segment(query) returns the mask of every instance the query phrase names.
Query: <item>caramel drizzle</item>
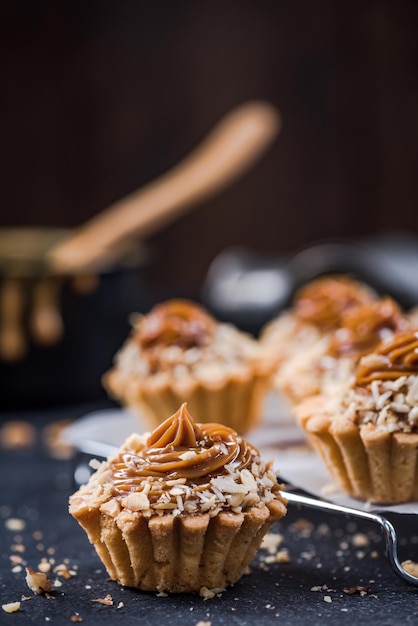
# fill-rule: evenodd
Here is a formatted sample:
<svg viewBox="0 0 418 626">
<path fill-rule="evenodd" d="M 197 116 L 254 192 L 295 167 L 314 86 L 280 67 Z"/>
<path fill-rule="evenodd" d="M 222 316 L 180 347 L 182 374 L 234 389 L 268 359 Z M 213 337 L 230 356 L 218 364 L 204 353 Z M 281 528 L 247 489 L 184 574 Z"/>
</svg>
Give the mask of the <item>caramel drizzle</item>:
<svg viewBox="0 0 418 626">
<path fill-rule="evenodd" d="M 398 333 L 388 340 L 381 342 L 373 354 L 368 355 L 361 360 L 357 369 L 356 384 L 360 386 L 366 386 L 374 380 L 395 380 L 402 376 L 418 375 L 418 330 L 410 330 L 404 332 Z"/>
<path fill-rule="evenodd" d="M 144 477 L 153 477 L 172 480 L 183 478 L 190 480 L 210 479 L 213 475 L 222 474 L 224 466 L 232 463 L 238 471 L 249 466 L 254 457 L 260 455 L 256 449 L 237 435 L 235 431 L 223 425 L 210 423 L 204 424 L 195 424 L 184 403 L 177 412 L 156 428 L 147 441 L 147 447 L 137 454 L 125 453 L 117 460 L 113 462 L 113 478 L 116 491 L 121 494 L 140 486 Z M 186 452 L 193 452 L 193 455 L 182 457 Z M 161 493 L 162 485 L 157 486 L 157 491 Z"/>
<path fill-rule="evenodd" d="M 142 318 L 136 331 L 136 339 L 142 348 L 146 350 L 158 349 L 162 346 L 176 345 L 185 348 L 198 347 L 206 344 L 209 338 L 213 335 L 216 324 L 214 319 L 201 307 L 187 300 L 175 299 L 159 304 L 152 309 L 149 314 Z"/>
<path fill-rule="evenodd" d="M 320 278 L 310 283 L 298 291 L 295 298 L 295 315 L 301 320 L 312 324 L 323 330 L 327 330 L 336 328 L 340 325 L 342 313 L 351 307 L 371 301 L 372 297 L 368 291 L 355 281 L 345 276 L 328 276 L 330 277 Z"/>
<path fill-rule="evenodd" d="M 383 340 L 394 333 L 406 330 L 409 324 L 398 306 L 390 297 L 381 300 L 357 306 L 347 311 L 342 314 L 341 328 L 334 332 L 330 340 L 328 354 L 333 357 L 350 356 L 360 358 L 361 355 L 371 351 Z"/>
</svg>

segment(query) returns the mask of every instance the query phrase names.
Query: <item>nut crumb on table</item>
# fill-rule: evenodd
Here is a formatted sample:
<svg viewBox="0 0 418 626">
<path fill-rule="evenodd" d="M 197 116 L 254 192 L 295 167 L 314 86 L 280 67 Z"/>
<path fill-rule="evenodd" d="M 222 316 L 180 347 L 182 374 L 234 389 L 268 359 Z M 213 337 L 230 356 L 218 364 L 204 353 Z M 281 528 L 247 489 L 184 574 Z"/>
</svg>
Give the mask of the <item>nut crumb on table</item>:
<svg viewBox="0 0 418 626">
<path fill-rule="evenodd" d="M 7 603 L 2 605 L 2 609 L 7 613 L 12 613 L 17 611 L 20 610 L 21 604 L 20 600 L 15 602 Z"/>
<path fill-rule="evenodd" d="M 26 582 L 29 588 L 36 594 L 46 594 L 53 591 L 53 586 L 51 582 L 44 573 L 34 570 L 26 566 Z"/>
</svg>

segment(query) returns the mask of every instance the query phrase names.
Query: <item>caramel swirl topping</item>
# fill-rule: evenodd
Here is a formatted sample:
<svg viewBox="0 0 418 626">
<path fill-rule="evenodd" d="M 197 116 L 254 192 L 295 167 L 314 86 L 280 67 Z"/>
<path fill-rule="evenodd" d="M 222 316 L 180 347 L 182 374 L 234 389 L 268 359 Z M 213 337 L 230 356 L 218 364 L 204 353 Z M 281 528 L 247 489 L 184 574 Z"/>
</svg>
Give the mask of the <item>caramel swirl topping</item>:
<svg viewBox="0 0 418 626">
<path fill-rule="evenodd" d="M 407 330 L 409 324 L 396 303 L 391 298 L 387 297 L 380 300 L 357 306 L 342 313 L 341 327 L 334 332 L 330 340 L 328 354 L 334 357 L 351 356 L 355 358 L 372 351 L 381 341 L 391 337 L 394 333 Z"/>
<path fill-rule="evenodd" d="M 392 338 L 382 341 L 373 353 L 364 357 L 360 362 L 357 369 L 356 382 L 357 386 L 366 386 L 374 380 L 395 380 L 402 376 L 418 375 L 418 330 L 410 330 L 395 334 Z"/>
<path fill-rule="evenodd" d="M 340 325 L 342 314 L 351 307 L 371 301 L 372 297 L 369 291 L 354 280 L 344 276 L 335 275 L 317 279 L 300 289 L 295 296 L 295 315 L 301 320 L 314 325 L 323 330 L 328 330 L 336 328 Z"/>
<path fill-rule="evenodd" d="M 209 480 L 212 476 L 225 474 L 225 465 L 231 465 L 238 471 L 247 468 L 255 458 L 259 456 L 258 450 L 240 437 L 231 429 L 223 425 L 210 423 L 195 424 L 184 403 L 178 411 L 155 429 L 148 438 L 146 447 L 137 454 L 133 454 L 126 452 L 113 462 L 113 480 L 116 492 L 125 494 L 141 484 L 143 478 L 151 476 L 167 480 L 183 479 L 197 481 Z"/>
<path fill-rule="evenodd" d="M 175 299 L 157 305 L 145 316 L 140 321 L 136 330 L 136 339 L 143 349 L 151 350 L 163 346 L 176 345 L 185 349 L 205 345 L 212 336 L 216 325 L 215 320 L 201 307 L 187 300 Z"/>
</svg>

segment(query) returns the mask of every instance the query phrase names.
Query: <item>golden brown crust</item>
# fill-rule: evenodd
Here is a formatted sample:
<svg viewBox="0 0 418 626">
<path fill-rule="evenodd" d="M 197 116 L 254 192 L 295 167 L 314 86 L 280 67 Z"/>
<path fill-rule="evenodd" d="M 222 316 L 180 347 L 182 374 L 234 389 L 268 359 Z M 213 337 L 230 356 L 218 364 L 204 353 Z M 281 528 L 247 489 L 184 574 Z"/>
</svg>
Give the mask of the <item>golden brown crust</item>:
<svg viewBox="0 0 418 626">
<path fill-rule="evenodd" d="M 70 497 L 70 512 L 85 530 L 111 577 L 121 584 L 151 591 L 198 592 L 202 587 L 221 588 L 236 582 L 252 559 L 270 525 L 286 514 L 286 504 L 270 462 L 264 464 L 257 449 L 228 427 L 215 423 L 195 423 L 184 404 L 176 413 L 157 427 L 153 433 L 144 436 L 132 435 L 113 456 L 101 464 L 89 481 Z"/>
<path fill-rule="evenodd" d="M 298 414 L 299 422 L 314 447 L 322 458 L 331 475 L 342 490 L 356 498 L 377 503 L 392 504 L 417 500 L 418 492 L 418 433 L 391 432 L 377 427 L 372 423 L 357 425 L 344 414 L 331 416 L 327 411 L 320 412 L 320 399 L 311 405 L 307 403 Z"/>
<path fill-rule="evenodd" d="M 254 507 L 243 513 L 221 513 L 211 519 L 208 514 L 182 517 L 167 515 L 147 519 L 140 515 L 136 516 L 135 523 L 123 524 L 110 516 L 102 515 L 100 539 L 91 525 L 93 516 L 83 515 L 77 518 L 90 538 L 94 538 L 94 545 L 111 578 L 123 585 L 135 587 L 144 590 L 176 593 L 181 592 L 198 592 L 202 587 L 223 588 L 236 582 L 253 558 L 271 524 L 282 517 L 286 511 L 283 499 L 260 507 Z"/>
<path fill-rule="evenodd" d="M 125 406 L 147 420 L 150 429 L 161 423 L 163 417 L 174 412 L 182 402 L 186 401 L 192 413 L 198 422 L 211 421 L 221 422 L 235 429 L 241 434 L 245 434 L 260 421 L 262 405 L 271 377 L 271 369 L 263 370 L 248 365 L 247 371 L 229 375 L 224 379 L 216 381 L 201 381 L 187 378 L 174 384 L 172 380 L 165 380 L 140 379 L 134 375 L 127 375 L 115 370 L 108 372 L 103 379 L 103 384 L 111 395 Z"/>
</svg>

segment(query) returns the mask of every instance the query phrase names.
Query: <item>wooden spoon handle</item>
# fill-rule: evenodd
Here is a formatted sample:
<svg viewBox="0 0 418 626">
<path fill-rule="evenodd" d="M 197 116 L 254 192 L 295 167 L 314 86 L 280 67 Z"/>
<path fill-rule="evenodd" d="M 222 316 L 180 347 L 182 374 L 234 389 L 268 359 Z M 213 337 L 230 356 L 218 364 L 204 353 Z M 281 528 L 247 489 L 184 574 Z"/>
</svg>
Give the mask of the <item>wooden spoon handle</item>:
<svg viewBox="0 0 418 626">
<path fill-rule="evenodd" d="M 108 251 L 112 258 L 111 248 L 125 239 L 148 235 L 188 209 L 194 204 L 221 190 L 246 171 L 261 155 L 277 134 L 281 125 L 281 119 L 276 109 L 269 104 L 261 101 L 253 101 L 240 106 L 225 117 L 193 152 L 176 166 L 149 184 L 108 207 L 50 250 L 47 256 L 53 270 L 69 272 L 99 270 L 106 262 Z"/>
</svg>

